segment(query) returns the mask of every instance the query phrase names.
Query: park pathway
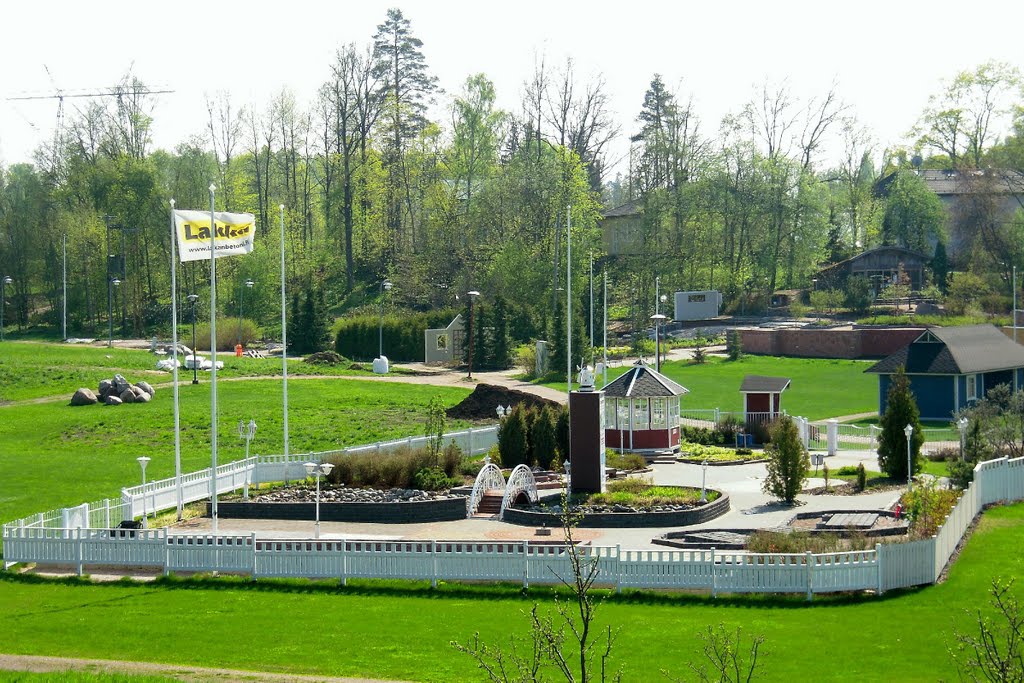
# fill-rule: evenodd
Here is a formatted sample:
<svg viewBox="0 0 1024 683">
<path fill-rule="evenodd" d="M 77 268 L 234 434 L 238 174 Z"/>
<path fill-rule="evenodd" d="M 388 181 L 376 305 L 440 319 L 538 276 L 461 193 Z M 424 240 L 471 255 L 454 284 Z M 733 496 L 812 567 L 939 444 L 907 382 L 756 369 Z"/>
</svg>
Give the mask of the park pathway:
<svg viewBox="0 0 1024 683">
<path fill-rule="evenodd" d="M 194 683 L 261 683 L 282 682 L 315 683 L 389 683 L 376 679 L 305 675 L 251 671 L 120 660 L 101 660 L 45 656 L 0 654 L 0 671 L 20 671 L 38 673 L 55 673 L 73 671 L 135 675 L 161 676 L 176 680 Z"/>
</svg>

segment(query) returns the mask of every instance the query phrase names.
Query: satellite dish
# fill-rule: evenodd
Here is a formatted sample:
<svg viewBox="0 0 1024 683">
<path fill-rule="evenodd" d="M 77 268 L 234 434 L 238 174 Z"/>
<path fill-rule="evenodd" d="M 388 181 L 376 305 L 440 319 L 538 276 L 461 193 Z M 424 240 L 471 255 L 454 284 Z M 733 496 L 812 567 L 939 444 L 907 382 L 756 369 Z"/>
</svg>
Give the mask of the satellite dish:
<svg viewBox="0 0 1024 683">
<path fill-rule="evenodd" d="M 914 168 L 919 170 L 922 165 L 923 159 L 919 154 L 915 154 L 911 159 L 911 163 Z"/>
</svg>

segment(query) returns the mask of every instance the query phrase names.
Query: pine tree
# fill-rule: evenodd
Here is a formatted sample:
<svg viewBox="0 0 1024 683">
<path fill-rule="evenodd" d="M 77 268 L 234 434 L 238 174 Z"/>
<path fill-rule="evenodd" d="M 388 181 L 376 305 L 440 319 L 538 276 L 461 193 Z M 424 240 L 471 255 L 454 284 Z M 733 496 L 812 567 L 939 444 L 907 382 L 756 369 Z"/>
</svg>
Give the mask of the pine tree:
<svg viewBox="0 0 1024 683">
<path fill-rule="evenodd" d="M 556 435 L 556 420 L 554 412 L 550 406 L 545 406 L 538 414 L 532 425 L 530 439 L 532 452 L 537 465 L 542 469 L 549 470 L 556 457 L 557 442 Z"/>
<path fill-rule="evenodd" d="M 498 445 L 501 462 L 504 467 L 513 468 L 518 465 L 526 462 L 528 451 L 527 430 L 525 414 L 525 410 L 522 404 L 517 404 L 507 416 L 502 419 L 498 432 Z"/>
<path fill-rule="evenodd" d="M 885 411 L 880 420 L 881 433 L 878 446 L 878 462 L 880 470 L 891 478 L 901 482 L 907 480 L 907 440 L 904 430 L 908 424 L 914 428 L 911 440 L 911 465 L 915 474 L 920 468 L 920 452 L 924 439 L 919 417 L 919 411 L 903 367 L 900 367 L 892 376 L 888 391 Z"/>
<path fill-rule="evenodd" d="M 559 456 L 561 463 L 570 458 L 569 415 L 568 407 L 562 406 L 558 410 L 556 421 L 556 445 Z"/>
<path fill-rule="evenodd" d="M 289 348 L 289 352 L 302 353 L 301 349 L 305 348 L 304 329 L 301 318 L 300 311 L 300 296 L 298 292 L 293 293 L 293 294 L 287 321 Z"/>
<path fill-rule="evenodd" d="M 557 301 L 554 312 L 550 321 L 550 332 L 548 338 L 548 369 L 549 373 L 561 373 L 565 371 L 566 365 L 566 341 L 564 308 L 561 301 Z"/>
<path fill-rule="evenodd" d="M 765 447 L 768 457 L 766 474 L 762 488 L 766 494 L 775 496 L 789 504 L 793 503 L 805 484 L 810 470 L 810 461 L 809 456 L 800 439 L 798 430 L 794 421 L 787 415 L 783 415 L 772 431 L 771 442 Z"/>
</svg>

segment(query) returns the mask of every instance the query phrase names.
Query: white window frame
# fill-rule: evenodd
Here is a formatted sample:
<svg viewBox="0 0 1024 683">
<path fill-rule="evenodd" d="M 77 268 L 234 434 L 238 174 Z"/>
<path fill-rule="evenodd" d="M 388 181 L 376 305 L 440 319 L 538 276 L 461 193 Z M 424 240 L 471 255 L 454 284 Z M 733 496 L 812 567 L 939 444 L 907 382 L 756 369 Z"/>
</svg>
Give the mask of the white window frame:
<svg viewBox="0 0 1024 683">
<path fill-rule="evenodd" d="M 977 374 L 966 375 L 966 401 L 973 401 L 977 400 L 977 384 L 978 378 Z"/>
</svg>

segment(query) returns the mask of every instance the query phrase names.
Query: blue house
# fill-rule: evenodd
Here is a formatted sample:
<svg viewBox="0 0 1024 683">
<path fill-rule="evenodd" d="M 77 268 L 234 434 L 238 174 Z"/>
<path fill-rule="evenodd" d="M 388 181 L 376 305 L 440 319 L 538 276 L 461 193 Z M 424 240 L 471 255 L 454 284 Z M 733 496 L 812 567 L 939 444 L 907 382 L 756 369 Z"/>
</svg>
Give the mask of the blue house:
<svg viewBox="0 0 1024 683">
<path fill-rule="evenodd" d="M 985 396 L 988 391 L 1000 384 L 1009 384 L 1014 391 L 1024 387 L 1024 349 L 991 324 L 970 326 L 945 328 L 936 327 L 927 329 L 915 341 L 865 370 L 879 375 L 879 415 L 885 411 L 888 391 L 892 376 L 900 367 L 904 367 L 922 419 L 949 420 L 956 412 Z"/>
</svg>

